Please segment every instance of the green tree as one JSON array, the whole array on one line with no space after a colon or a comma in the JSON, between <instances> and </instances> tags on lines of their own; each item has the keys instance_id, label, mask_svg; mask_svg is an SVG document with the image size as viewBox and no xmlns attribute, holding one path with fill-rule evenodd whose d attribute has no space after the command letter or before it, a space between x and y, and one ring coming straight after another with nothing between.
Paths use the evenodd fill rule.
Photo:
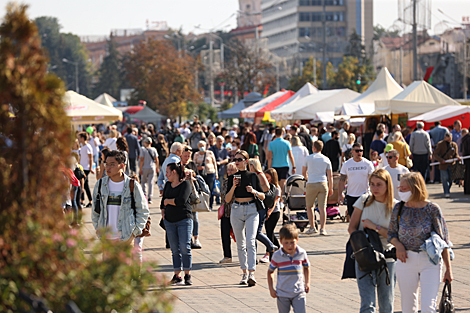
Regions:
<instances>
[{"instance_id":1,"label":"green tree","mask_svg":"<svg viewBox=\"0 0 470 313\"><path fill-rule=\"evenodd\" d=\"M379 24L375 26L374 27L374 31L373 40L378 40L383 37L390 37L395 38L399 36L399 30L389 31L387 31L384 27Z\"/></svg>"},{"instance_id":2,"label":"green tree","mask_svg":"<svg viewBox=\"0 0 470 313\"><path fill-rule=\"evenodd\" d=\"M98 81L94 88L94 97L99 95L103 93L107 93L118 100L120 96L120 90L122 83L122 76L121 61L119 53L116 47L116 44L112 36L107 43L107 55L104 59L98 71L99 80Z\"/></svg>"},{"instance_id":3,"label":"green tree","mask_svg":"<svg viewBox=\"0 0 470 313\"><path fill-rule=\"evenodd\" d=\"M302 76L296 75L292 76L288 84L288 89L290 90L297 91L308 82L314 85L313 72L313 57L311 57L305 64L303 67L303 71ZM314 86L320 89L323 85L323 64L320 60L316 60L316 68L317 86ZM329 61L327 64L327 74L328 86L332 86L334 82L335 72L332 64Z\"/></svg>"},{"instance_id":4,"label":"green tree","mask_svg":"<svg viewBox=\"0 0 470 313\"><path fill-rule=\"evenodd\" d=\"M91 68L88 62L88 55L78 36L70 33L61 33L60 30L61 27L57 18L51 17L39 17L34 20L38 28L40 37L43 41L42 45L45 49L49 57L49 71L54 73L64 81L66 89L76 90L76 65L63 62L63 59L73 62L78 63L78 70L79 90L81 95L92 96L91 81Z\"/></svg>"},{"instance_id":5,"label":"green tree","mask_svg":"<svg viewBox=\"0 0 470 313\"><path fill-rule=\"evenodd\" d=\"M131 247L125 243L116 244L104 239L100 244L90 246L89 234L83 234L78 230L69 228L69 222L62 212L62 203L69 190L69 180L64 176L69 159L72 135L69 118L65 115L63 99L64 90L62 81L51 73L47 73L47 58L42 48L35 24L31 22L26 13L27 6L10 4L0 26L0 138L0 190L4 190L0 203L0 312L30 312L32 308L18 297L21 292L42 298L53 312L65 312L65 303L73 300L83 312L127 312L132 308L140 312L160 311L169 312L169 298L160 276L155 276L155 263L144 263L143 270L132 259ZM102 248L109 252L103 261ZM147 291L152 285L158 291L152 292ZM11 111L17 117L10 119Z\"/></svg>"},{"instance_id":6,"label":"green tree","mask_svg":"<svg viewBox=\"0 0 470 313\"><path fill-rule=\"evenodd\" d=\"M332 87L337 88L347 88L356 91L361 92L365 91L366 88L369 83L374 80L375 76L373 72L373 69L370 65L360 64L359 60L355 57L349 56L345 56L342 63L338 67ZM357 82L361 82L358 84Z\"/></svg>"}]
</instances>

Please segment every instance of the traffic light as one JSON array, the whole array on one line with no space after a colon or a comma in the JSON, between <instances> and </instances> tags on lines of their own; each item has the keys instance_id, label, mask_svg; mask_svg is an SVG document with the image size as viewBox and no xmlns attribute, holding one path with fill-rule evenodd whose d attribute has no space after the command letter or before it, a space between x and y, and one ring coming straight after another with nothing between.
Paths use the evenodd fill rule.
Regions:
<instances>
[{"instance_id":1,"label":"traffic light","mask_svg":"<svg viewBox=\"0 0 470 313\"><path fill-rule=\"evenodd\" d=\"M361 83L361 77L360 73L357 77L356 83L358 84L356 85L360 85Z\"/></svg>"}]
</instances>

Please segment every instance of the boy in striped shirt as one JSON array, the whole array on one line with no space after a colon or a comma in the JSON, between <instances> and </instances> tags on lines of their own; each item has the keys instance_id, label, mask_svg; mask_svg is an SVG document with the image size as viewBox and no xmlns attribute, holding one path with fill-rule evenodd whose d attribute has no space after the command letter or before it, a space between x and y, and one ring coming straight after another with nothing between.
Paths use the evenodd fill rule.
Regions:
<instances>
[{"instance_id":1,"label":"boy in striped shirt","mask_svg":"<svg viewBox=\"0 0 470 313\"><path fill-rule=\"evenodd\" d=\"M306 293L308 293L310 288L310 266L306 251L297 245L299 238L299 231L294 224L287 224L282 227L279 232L281 248L273 254L269 268L267 277L270 293L273 298L277 298L277 304L279 313L289 313L291 305L295 313L302 313L306 312ZM273 276L276 268L278 268L277 285L275 290L273 286Z\"/></svg>"}]
</instances>

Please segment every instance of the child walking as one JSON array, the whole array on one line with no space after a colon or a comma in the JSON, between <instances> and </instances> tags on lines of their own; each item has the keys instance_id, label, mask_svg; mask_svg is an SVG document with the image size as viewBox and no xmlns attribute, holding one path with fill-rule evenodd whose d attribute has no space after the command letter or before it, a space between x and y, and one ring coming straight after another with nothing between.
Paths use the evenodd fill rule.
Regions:
<instances>
[{"instance_id":1,"label":"child walking","mask_svg":"<svg viewBox=\"0 0 470 313\"><path fill-rule=\"evenodd\" d=\"M277 304L279 313L289 313L291 305L295 313L306 313L306 293L308 293L310 288L310 266L306 251L297 245L299 238L299 231L294 224L286 224L279 230L280 242L283 247L274 253L268 270L267 277L268 284L271 296L277 299ZM277 283L276 290L273 286L273 276L276 268L278 269Z\"/></svg>"}]
</instances>

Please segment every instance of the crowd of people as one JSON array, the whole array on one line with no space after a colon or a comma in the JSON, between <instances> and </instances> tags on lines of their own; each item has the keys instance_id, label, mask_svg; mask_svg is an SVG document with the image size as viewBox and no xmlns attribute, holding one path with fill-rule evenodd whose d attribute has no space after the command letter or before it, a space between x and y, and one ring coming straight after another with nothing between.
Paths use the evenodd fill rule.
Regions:
<instances>
[{"instance_id":1,"label":"crowd of people","mask_svg":"<svg viewBox=\"0 0 470 313\"><path fill-rule=\"evenodd\" d=\"M432 264L420 249L435 233L446 247L450 247L449 234L439 206L427 199L426 183L442 182L445 197L449 197L453 180L451 168L460 155L470 155L470 136L457 120L452 131L438 123L429 131L424 131L424 123L418 122L414 131L401 129L400 125L394 125L388 133L386 124L380 123L363 136L347 122L326 125L296 124L283 127L253 125L249 123L227 127L222 122L206 125L195 116L192 123L169 122L157 129L154 125L112 125L104 129L102 125L91 125L83 132L78 132L66 174L71 183L70 202L75 215L71 227L79 226L82 207L92 207L93 223L99 235L101 228L110 227L110 239L132 242L142 256L143 233L154 197L153 189L156 184L161 198L162 226L166 232L166 247L171 249L174 275L170 283L191 285L192 249L201 249L198 214L192 210L194 189L208 190L210 211L221 205L220 225L223 255L220 264L232 262L231 235L235 238L242 277L240 284L256 285L255 271L258 262L269 263L268 280L271 295L278 298L279 312L288 312L292 305L296 313L305 311L305 293L309 291L309 263L305 251L297 245L299 231L294 224L286 224L279 231L279 241L275 233L285 205L282 195L288 177L295 174L303 176L306 182L306 210L310 226L305 234L326 235L327 203L336 189L334 203L347 205L346 214L350 232L367 228L377 231L385 247L395 247L398 260L386 259L392 282L389 286L378 272L366 276L356 265L357 282L361 299L361 312L370 312L376 309L375 290L378 294L380 312L393 312L394 287L396 280L401 290L403 312L417 312L417 287L421 285L421 307L424 312L435 312L439 275L443 261L446 268L444 279L452 281L449 249L442 249L442 261ZM88 181L89 175L96 173L98 180L92 195ZM469 164L463 182L465 193L470 193ZM266 254L257 261L257 240L265 246ZM277 288L273 288L272 275L278 269ZM319 230L316 226L314 209L320 212ZM439 162L438 169L429 165L432 160ZM286 266L284 262L289 261L296 265ZM85 205L85 193L89 201Z\"/></svg>"}]
</instances>

